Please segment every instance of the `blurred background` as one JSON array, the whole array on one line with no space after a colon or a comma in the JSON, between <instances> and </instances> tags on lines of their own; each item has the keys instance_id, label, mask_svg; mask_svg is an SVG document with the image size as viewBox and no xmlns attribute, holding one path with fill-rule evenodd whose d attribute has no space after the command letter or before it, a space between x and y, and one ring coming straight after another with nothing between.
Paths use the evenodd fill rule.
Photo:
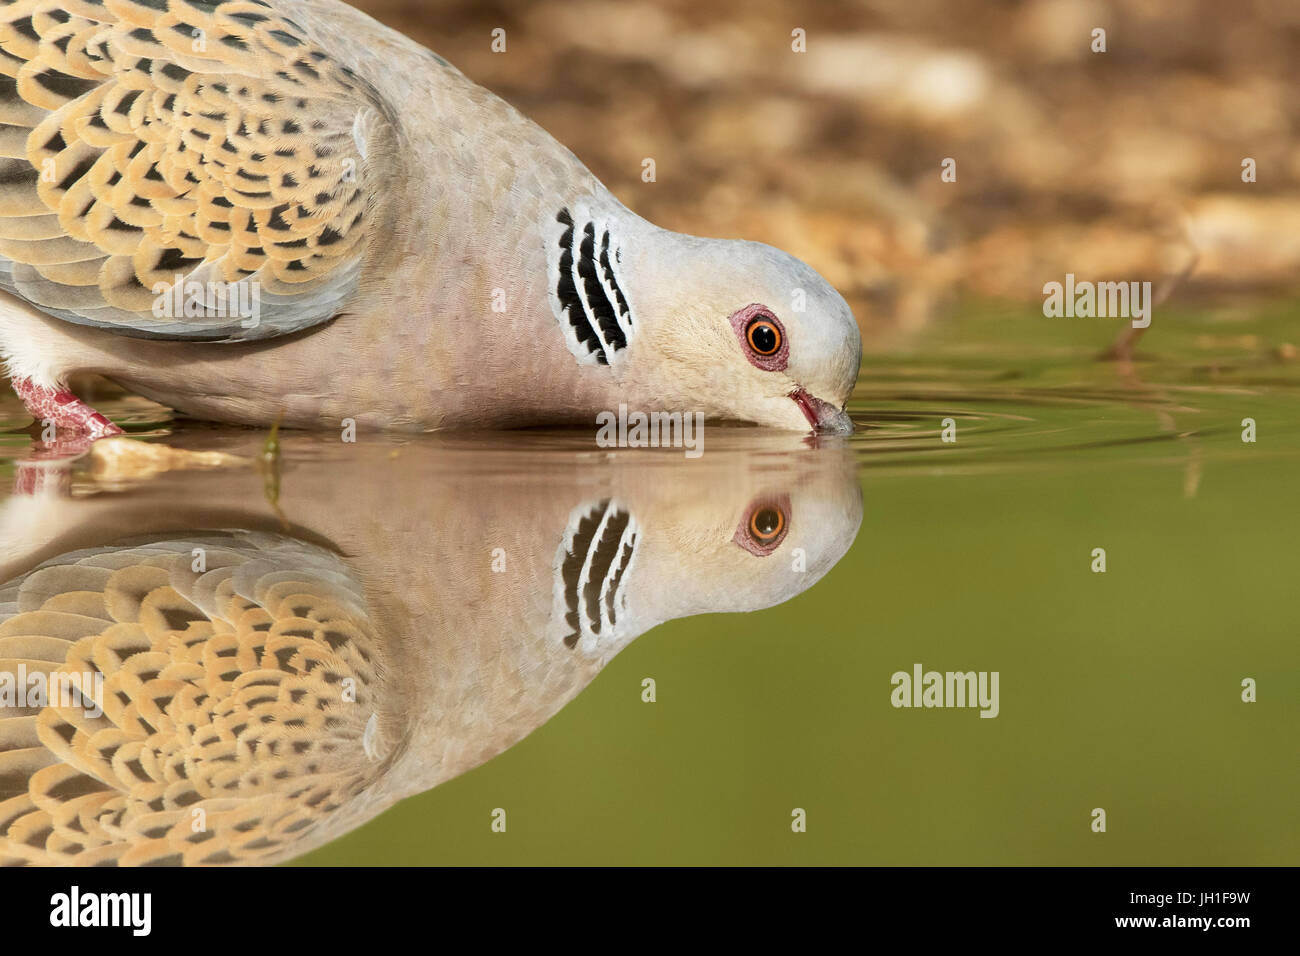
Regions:
<instances>
[{"instance_id":1,"label":"blurred background","mask_svg":"<svg viewBox=\"0 0 1300 956\"><path fill-rule=\"evenodd\" d=\"M1043 284L1073 272L1082 280L1152 280L1159 295L1237 303L1292 295L1300 272L1300 151L1293 149L1300 104L1290 92L1300 54L1300 5L1291 0L1033 0L955 4L944 0L847 0L815 4L782 0L545 0L527 3L481 0L352 0L356 5L446 56L468 76L502 96L566 144L631 208L662 226L686 232L769 241L810 262L850 299L870 347L883 347L972 301L1041 307ZM507 30L507 53L491 52L491 30ZM1258 344L1293 359L1294 340ZM956 159L956 183L939 179L944 158ZM642 160L655 159L657 182L641 182ZM1257 163L1257 182L1242 183L1242 160ZM1106 52L1091 52L1095 28L1106 30ZM794 29L806 31L806 53L792 52Z\"/></svg>"}]
</instances>

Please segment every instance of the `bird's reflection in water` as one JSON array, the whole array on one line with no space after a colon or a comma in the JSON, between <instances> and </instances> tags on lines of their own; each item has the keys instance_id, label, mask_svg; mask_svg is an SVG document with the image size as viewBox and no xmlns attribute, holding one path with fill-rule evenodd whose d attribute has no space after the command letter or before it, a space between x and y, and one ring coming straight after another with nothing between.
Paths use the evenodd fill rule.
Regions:
<instances>
[{"instance_id":1,"label":"bird's reflection in water","mask_svg":"<svg viewBox=\"0 0 1300 956\"><path fill-rule=\"evenodd\" d=\"M287 463L274 509L259 498L264 478L251 470L172 474L128 489L10 499L0 514L0 665L0 863L153 864L269 863L289 859L347 832L396 803L488 761L543 724L587 685L614 654L659 623L704 612L749 611L781 603L815 584L846 552L858 531L862 505L850 451L843 447L717 450L694 462L669 454L594 456L559 451L510 457L488 447L361 444L326 453L323 443Z\"/></svg>"}]
</instances>

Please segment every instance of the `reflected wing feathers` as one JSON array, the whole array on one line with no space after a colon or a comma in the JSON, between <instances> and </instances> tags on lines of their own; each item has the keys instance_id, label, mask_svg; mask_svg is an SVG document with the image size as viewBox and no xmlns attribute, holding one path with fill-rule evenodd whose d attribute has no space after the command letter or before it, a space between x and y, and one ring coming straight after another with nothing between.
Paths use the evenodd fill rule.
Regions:
<instances>
[{"instance_id":1,"label":"reflected wing feathers","mask_svg":"<svg viewBox=\"0 0 1300 956\"><path fill-rule=\"evenodd\" d=\"M206 864L262 862L294 855L326 839L394 758L395 721L381 711L385 668L360 588L336 556L315 547L273 535L231 532L170 541L148 541L63 555L0 589L0 674L41 674L50 691L48 702L16 699L0 704L0 864Z\"/></svg>"}]
</instances>

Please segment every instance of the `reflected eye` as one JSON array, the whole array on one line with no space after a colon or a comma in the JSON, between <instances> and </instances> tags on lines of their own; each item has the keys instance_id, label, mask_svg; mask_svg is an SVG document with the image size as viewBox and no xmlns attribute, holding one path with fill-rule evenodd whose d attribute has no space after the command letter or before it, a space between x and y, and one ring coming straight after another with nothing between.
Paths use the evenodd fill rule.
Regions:
<instances>
[{"instance_id":1,"label":"reflected eye","mask_svg":"<svg viewBox=\"0 0 1300 956\"><path fill-rule=\"evenodd\" d=\"M749 553L759 557L765 557L777 550L789 532L791 508L788 495L769 496L765 495L751 503L734 535L733 542Z\"/></svg>"},{"instance_id":2,"label":"reflected eye","mask_svg":"<svg viewBox=\"0 0 1300 956\"><path fill-rule=\"evenodd\" d=\"M766 357L774 355L780 350L783 340L781 330L772 317L764 314L760 314L750 321L746 328L746 339L750 347L756 354Z\"/></svg>"},{"instance_id":3,"label":"reflected eye","mask_svg":"<svg viewBox=\"0 0 1300 956\"><path fill-rule=\"evenodd\" d=\"M778 507L766 507L754 512L749 521L749 530L751 535L756 541L766 544L780 537L785 527L785 516Z\"/></svg>"}]
</instances>

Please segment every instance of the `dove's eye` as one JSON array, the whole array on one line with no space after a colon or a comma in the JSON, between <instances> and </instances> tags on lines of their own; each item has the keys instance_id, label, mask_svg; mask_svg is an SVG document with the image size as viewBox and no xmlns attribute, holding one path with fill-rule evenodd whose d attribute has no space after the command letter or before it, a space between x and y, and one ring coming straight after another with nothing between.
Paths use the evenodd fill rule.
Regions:
<instances>
[{"instance_id":1,"label":"dove's eye","mask_svg":"<svg viewBox=\"0 0 1300 956\"><path fill-rule=\"evenodd\" d=\"M760 303L753 303L732 314L729 321L739 340L742 351L749 363L762 371L779 372L786 370L791 346L781 323L770 308Z\"/></svg>"},{"instance_id":2,"label":"dove's eye","mask_svg":"<svg viewBox=\"0 0 1300 956\"><path fill-rule=\"evenodd\" d=\"M775 498L766 496L751 503L733 539L736 544L755 556L764 557L776 550L784 539L789 529L790 502L787 496L783 495Z\"/></svg>"},{"instance_id":3,"label":"dove's eye","mask_svg":"<svg viewBox=\"0 0 1300 956\"><path fill-rule=\"evenodd\" d=\"M746 340L752 350L757 354L764 357L769 357L774 355L780 350L783 340L782 330L774 318L765 314L760 314L749 322L746 328Z\"/></svg>"},{"instance_id":4,"label":"dove's eye","mask_svg":"<svg viewBox=\"0 0 1300 956\"><path fill-rule=\"evenodd\" d=\"M750 518L749 529L751 536L757 541L767 543L779 538L784 529L785 517L778 508L768 507L755 512Z\"/></svg>"}]
</instances>

